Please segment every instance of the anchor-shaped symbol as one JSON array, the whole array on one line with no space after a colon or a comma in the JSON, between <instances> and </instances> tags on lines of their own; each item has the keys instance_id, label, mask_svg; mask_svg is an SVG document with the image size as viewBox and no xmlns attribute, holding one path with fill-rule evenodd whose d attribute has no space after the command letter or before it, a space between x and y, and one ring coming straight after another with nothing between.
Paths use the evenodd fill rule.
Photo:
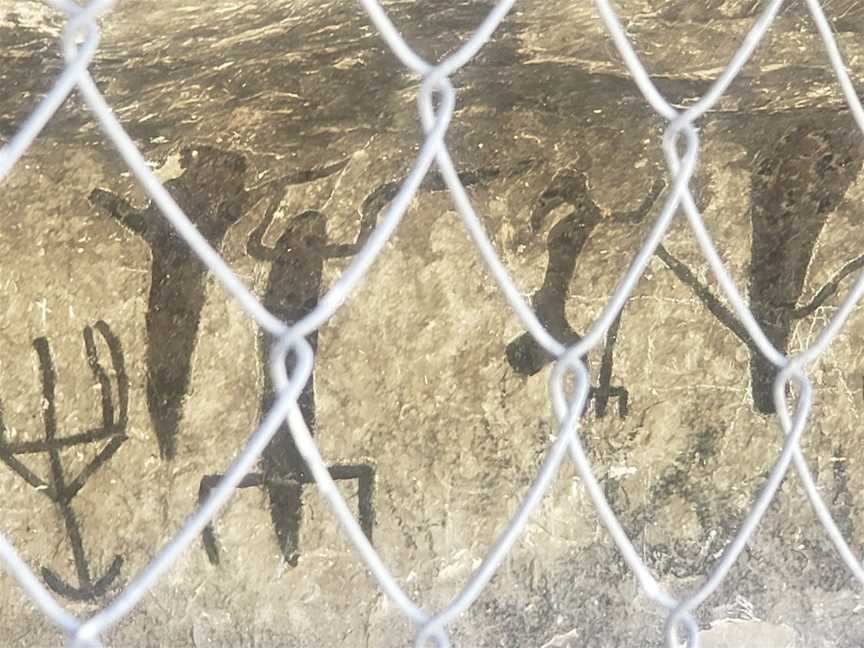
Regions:
<instances>
[{"instance_id":1,"label":"anchor-shaped symbol","mask_svg":"<svg viewBox=\"0 0 864 648\"><path fill-rule=\"evenodd\" d=\"M77 587L67 583L53 571L43 566L41 572L50 589L71 600L86 601L103 596L119 574L123 561L122 556L116 555L106 573L94 581L84 547L81 529L72 504L73 500L91 477L110 459L127 439L126 430L128 419L128 383L121 345L105 322L99 321L92 327L85 327L83 333L88 364L100 389L101 397L102 425L84 432L58 438L55 402L56 375L48 341L43 336L32 341L40 364L43 392L42 413L45 431L44 440L9 443L0 405L0 459L25 481L50 499L60 509L71 548L79 583ZM60 450L97 443L107 439L106 444L78 475L68 481L61 460ZM43 480L27 467L18 457L26 454L44 453L48 453L51 477L48 481ZM92 328L97 330L108 347L116 377L116 410L110 376L100 363Z\"/></svg>"}]
</instances>

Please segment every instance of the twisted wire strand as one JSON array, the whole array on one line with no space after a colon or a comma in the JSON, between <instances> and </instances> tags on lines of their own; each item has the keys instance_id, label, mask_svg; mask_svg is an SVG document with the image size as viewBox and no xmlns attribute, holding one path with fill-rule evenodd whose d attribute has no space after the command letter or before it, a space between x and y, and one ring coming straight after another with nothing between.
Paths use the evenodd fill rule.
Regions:
<instances>
[{"instance_id":1,"label":"twisted wire strand","mask_svg":"<svg viewBox=\"0 0 864 648\"><path fill-rule=\"evenodd\" d=\"M609 1L595 0L598 13L633 79L651 107L668 122L662 143L672 186L651 229L600 314L580 341L568 348L543 326L498 256L460 180L444 140L456 107L456 94L449 77L471 61L492 36L516 0L500 0L456 52L436 64L426 61L405 41L377 0L359 0L370 20L400 63L421 78L417 111L426 137L401 187L359 252L306 316L290 326L265 309L222 258L199 233L152 172L93 81L88 69L99 47L99 18L110 12L115 0L94 0L83 6L68 0L47 0L48 4L68 16L61 43L66 66L12 138L0 150L0 182L4 179L76 86L87 107L159 210L251 318L274 339L270 368L278 398L207 499L118 596L88 619L79 619L56 601L1 534L0 560L44 614L69 635L69 647L88 648L101 645L101 636L129 613L226 502L285 419L298 448L339 523L376 582L416 628L415 646L450 647L447 627L474 603L512 548L569 453L602 521L646 596L668 610L665 632L669 648L680 646L682 628L687 648L700 645L694 611L725 579L771 503L791 463L797 470L814 510L848 569L864 584L864 569L843 537L820 494L799 445L812 405L812 387L805 368L818 359L847 321L864 292L864 272L859 275L845 299L813 343L793 358L787 357L768 340L718 254L688 186L698 163L699 135L694 123L716 104L760 44L784 2L770 0L710 89L685 111L671 105L653 83ZM333 481L296 401L312 372L315 357L306 337L323 326L352 294L398 226L433 163L438 168L462 222L486 266L516 316L540 346L556 359L549 380L549 397L559 430L521 503L462 590L437 612L428 612L406 594L364 534ZM628 299L676 215L682 211L720 287L756 347L778 370L772 393L784 442L766 481L739 528L701 585L680 601L667 592L643 562L606 498L579 435L580 417L589 395L590 377L583 358L599 344ZM805 0L845 99L860 130L864 133L864 111L819 0ZM298 359L290 376L285 369L288 353ZM798 389L793 404L786 395L790 384ZM569 376L575 383L568 394L564 386Z\"/></svg>"}]
</instances>

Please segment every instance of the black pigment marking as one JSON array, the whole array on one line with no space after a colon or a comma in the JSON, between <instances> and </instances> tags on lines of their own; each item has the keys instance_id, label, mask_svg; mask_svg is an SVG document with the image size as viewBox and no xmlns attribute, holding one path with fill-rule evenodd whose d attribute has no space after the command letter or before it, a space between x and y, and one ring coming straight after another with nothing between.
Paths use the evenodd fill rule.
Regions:
<instances>
[{"instance_id":1,"label":"black pigment marking","mask_svg":"<svg viewBox=\"0 0 864 648\"><path fill-rule=\"evenodd\" d=\"M720 300L714 296L709 287L700 281L692 271L686 265L671 254L662 243L657 246L655 254L669 267L679 280L689 286L711 314L734 334L753 351L755 347L745 328L732 312L724 306Z\"/></svg>"},{"instance_id":2,"label":"black pigment marking","mask_svg":"<svg viewBox=\"0 0 864 648\"><path fill-rule=\"evenodd\" d=\"M348 257L357 253L369 237L380 214L396 196L403 181L385 182L374 189L364 200L360 208L361 220L356 242L349 244L333 244L326 240L326 215L317 210L305 210L294 216L272 247L265 246L263 239L272 222L288 186L319 179L342 170L343 163L316 174L304 172L282 182L282 187L268 208L262 221L252 232L247 243L247 252L253 258L270 263L271 268L262 303L267 310L288 324L296 323L316 306L320 297L324 260ZM289 565L296 566L299 559L298 541L302 514L302 490L315 481L298 450L288 427L283 424L261 454L260 472L247 474L237 488L262 488L267 492L272 522L283 557ZM364 534L372 541L375 515L373 504L375 469L370 464L356 463L328 467L333 480L356 480L358 484L358 518ZM315 431L316 424L314 377L310 377L298 398L298 403L311 433ZM459 174L464 186L488 182L499 176L499 170L492 168L483 168ZM219 550L214 529L211 523L202 531L202 542L211 564L219 564ZM265 413L272 408L276 396L269 372L265 372L265 388L260 410ZM200 481L199 501L203 502L223 475L207 475ZM424 180L420 191L443 191L446 187L440 175L433 173ZM269 359L268 344L262 333L262 365L267 366ZM306 337L313 351L317 350L317 331ZM294 367L293 359L289 358L286 366L289 376Z\"/></svg>"},{"instance_id":3,"label":"black pigment marking","mask_svg":"<svg viewBox=\"0 0 864 648\"><path fill-rule=\"evenodd\" d=\"M853 550L860 554L860 543L856 538L855 525L855 513L854 498L850 484L850 477L848 467L847 445L841 440L835 440L831 447L832 469L834 481L833 495L830 506L832 515L844 538L850 538L859 545L857 548L852 544ZM845 584L847 579L842 579Z\"/></svg>"},{"instance_id":4,"label":"black pigment marking","mask_svg":"<svg viewBox=\"0 0 864 648\"><path fill-rule=\"evenodd\" d=\"M146 241L151 251L151 280L146 319L147 340L147 402L161 456L165 459L173 459L176 453L176 438L182 415L182 407L189 383L192 355L205 299L207 267L173 228L153 201L143 210L135 210L127 201L107 191L96 189L90 195L90 201L100 212L113 218ZM246 161L241 155L206 146L183 148L181 155L182 175L163 184L211 247L218 249L229 228L239 221L249 204L249 195L244 188Z\"/></svg>"},{"instance_id":5,"label":"black pigment marking","mask_svg":"<svg viewBox=\"0 0 864 648\"><path fill-rule=\"evenodd\" d=\"M555 338L568 347L576 343L582 338L570 325L566 316L566 302L577 259L597 226L603 219L602 212L591 197L584 172L568 172L557 175L549 186L541 195L531 215L530 226L532 232L538 232L549 214L563 205L569 205L573 209L552 227L547 238L548 262L542 286L532 295L531 304L541 322ZM624 386L612 386L613 358L621 316L620 312L607 334L599 378L599 385L591 388L591 398L595 401L597 416L605 416L610 396L619 398L619 416L625 416L628 410L629 394ZM534 375L553 359L527 331L509 343L506 350L508 362L515 371L523 375ZM633 211L613 215L611 220L616 223L638 223L647 215L663 189L663 183L657 180L641 205Z\"/></svg>"},{"instance_id":6,"label":"black pigment marking","mask_svg":"<svg viewBox=\"0 0 864 648\"><path fill-rule=\"evenodd\" d=\"M605 417L610 398L618 398L618 414L621 419L629 414L629 392L622 386L612 386L613 362L614 350L620 328L621 314L620 312L608 330L598 378L598 385L590 387L589 400L593 399L595 407L596 417L601 418Z\"/></svg>"},{"instance_id":7,"label":"black pigment marking","mask_svg":"<svg viewBox=\"0 0 864 648\"><path fill-rule=\"evenodd\" d=\"M47 338L40 337L33 341L41 372L45 437L43 441L13 443L7 442L7 431L0 409L0 459L25 481L54 502L60 510L73 556L78 582L77 586L70 585L49 568L43 567L42 574L49 587L66 598L80 601L93 600L104 595L118 576L123 562L122 556L116 555L105 573L94 581L85 549L80 524L72 506L73 500L91 477L114 455L127 438L126 431L128 420L128 382L121 345L105 322L99 321L94 326L108 347L116 379L116 407L109 374L100 363L92 328L86 327L83 332L87 360L101 394L102 425L84 433L65 437L58 437L55 399L56 373ZM96 443L107 440L106 444L78 475L68 481L61 459L60 449ZM45 482L18 459L18 455L48 452L51 476Z\"/></svg>"},{"instance_id":8,"label":"black pigment marking","mask_svg":"<svg viewBox=\"0 0 864 648\"><path fill-rule=\"evenodd\" d=\"M749 285L750 309L768 337L781 352L786 353L795 321L810 315L837 293L843 280L864 266L864 256L850 260L805 305L798 306L817 241L831 213L837 209L862 166L861 146L853 143L846 131L838 128L817 128L807 121L789 127L766 148L754 155L751 173L751 220L752 234ZM716 429L699 440L678 456L650 492L648 504L635 510L632 533L636 535L653 522L657 503L676 495L692 505L703 531L701 542L692 543L689 549L679 546L669 555L690 555L682 571L710 569L711 558L724 548L725 539L735 531L741 515L726 498L706 497L703 484L710 483L722 434ZM751 390L755 409L762 414L774 414L772 390L776 369L764 359L739 319L694 272L660 244L655 252L680 281L689 287L707 310L748 348L750 356ZM849 508L851 497L843 461L833 464L835 482L832 509L847 538L854 535ZM843 444L833 443L832 455L843 457ZM823 578L822 589L843 586L830 581ZM815 544L805 552L811 556L818 548Z\"/></svg>"},{"instance_id":9,"label":"black pigment marking","mask_svg":"<svg viewBox=\"0 0 864 648\"><path fill-rule=\"evenodd\" d=\"M263 220L251 234L247 244L247 252L254 258L272 264L262 303L269 312L289 324L298 321L315 307L319 299L324 260L350 256L359 250L373 229L380 209L392 199L398 189L397 183L388 183L375 190L364 202L359 233L355 243L342 245L328 243L326 236L326 218L320 211L308 210L294 216L273 247L267 247L263 240L288 185L306 182L312 178L303 173L296 181L286 183L268 208ZM269 498L271 517L282 555L288 564L295 566L299 558L298 540L302 511L302 489L314 480L296 446L287 425L283 424L261 454L260 472L247 475L238 488L263 487ZM374 468L366 463L330 467L331 476L337 480L358 480L359 520L364 533L371 539L374 523L372 500L374 484ZM310 377L297 401L310 430L315 430L314 380ZM203 533L203 543L211 563L218 564L219 554L213 527L208 524ZM269 372L264 372L265 388L260 410L265 413L272 408L276 395ZM203 501L222 475L210 475L202 479L198 497ZM269 346L262 333L262 364L267 365ZM313 332L307 338L313 350L317 349L317 333ZM287 368L289 375L293 369L293 358L288 358Z\"/></svg>"},{"instance_id":10,"label":"black pigment marking","mask_svg":"<svg viewBox=\"0 0 864 648\"><path fill-rule=\"evenodd\" d=\"M853 159L846 130L840 134L817 130L809 123L791 128L780 138L776 150L756 158L752 181L753 200L750 212L752 227L750 286L750 308L771 342L784 353L788 347L795 307L801 295L816 242L831 212L836 209L861 167L861 158ZM772 413L774 409L771 391L777 369L760 354L750 356L754 401L759 412Z\"/></svg>"},{"instance_id":11,"label":"black pigment marking","mask_svg":"<svg viewBox=\"0 0 864 648\"><path fill-rule=\"evenodd\" d=\"M801 123L786 130L769 150L760 152L755 156L751 178L752 196L750 214L752 233L749 287L750 309L770 341L783 353L787 352L794 322L811 314L837 292L844 279L864 266L864 255L849 262L805 305L797 307L816 243L829 216L838 206L860 171L863 160L859 145L851 143L846 130L821 130L809 123ZM772 386L777 370L758 350L734 314L683 264L660 245L656 253L683 283L687 284L715 317L747 345L750 352L751 389L755 408L762 414L774 413Z\"/></svg>"}]
</instances>

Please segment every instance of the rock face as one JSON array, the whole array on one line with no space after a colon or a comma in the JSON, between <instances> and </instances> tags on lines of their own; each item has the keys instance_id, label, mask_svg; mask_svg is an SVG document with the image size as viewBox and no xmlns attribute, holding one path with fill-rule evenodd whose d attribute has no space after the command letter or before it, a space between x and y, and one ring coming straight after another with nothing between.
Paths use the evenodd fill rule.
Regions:
<instances>
[{"instance_id":1,"label":"rock face","mask_svg":"<svg viewBox=\"0 0 864 648\"><path fill-rule=\"evenodd\" d=\"M74 93L0 188L0 357L2 530L58 598L83 616L109 601L143 568L212 487L272 401L265 365L270 342L169 228ZM108 14L93 77L161 179L201 232L272 311L291 321L309 311L359 248L407 173L423 137L414 103L419 81L401 68L355 1L165 2L138 0ZM438 609L461 589L529 488L556 432L547 394L549 359L522 331L465 234L440 178L430 174L394 238L354 295L314 339L318 362L300 403L322 453L367 534L408 594L428 610ZM519 3L476 59L454 77L458 106L447 140L464 183L500 256L552 333L575 343L600 312L659 211L669 179L660 148L663 127L625 72L591 4L556 1ZM699 585L740 524L777 456L781 435L770 398L772 375L721 295L682 218L673 225L620 317L588 360L593 386L583 436L611 504L653 572L675 593ZM693 192L728 267L772 341L792 354L810 344L840 303L861 266L862 138L840 96L803 2L790 4L728 94L700 123L702 150ZM114 646L322 646L394 648L413 644L413 628L377 587L347 543L287 434L276 437L221 515L105 642ZM450 629L457 646L662 646L665 615L645 598L602 526L572 465L566 463L525 532L481 598ZM705 646L853 647L864 643L858 588L812 513L798 479L790 473L759 530L720 589L698 609ZM816 402L802 446L843 533L859 554L864 515L861 426L864 409L864 324L857 313L811 371ZM693 103L730 57L761 7L750 1L621 0L621 17L661 90L677 105ZM0 1L0 138L7 141L61 69L59 16L39 3ZM493 3L430 0L385 4L408 41L430 60L447 55L480 22ZM61 646L63 639L6 574L1 577L0 635L8 646ZM854 78L860 80L864 7L852 0L825 3Z\"/></svg>"}]
</instances>

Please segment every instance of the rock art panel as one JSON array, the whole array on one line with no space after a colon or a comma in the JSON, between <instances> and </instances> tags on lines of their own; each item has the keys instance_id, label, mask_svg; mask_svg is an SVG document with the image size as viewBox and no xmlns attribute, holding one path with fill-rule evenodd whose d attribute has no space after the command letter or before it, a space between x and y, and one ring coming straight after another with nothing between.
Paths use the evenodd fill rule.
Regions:
<instances>
[{"instance_id":1,"label":"rock art panel","mask_svg":"<svg viewBox=\"0 0 864 648\"><path fill-rule=\"evenodd\" d=\"M272 342L231 300L166 223L74 94L0 188L0 355L2 528L41 580L78 614L92 614L131 581L206 496L274 401L267 363ZM91 72L162 182L201 233L272 313L291 323L311 311L358 251L392 201L423 139L414 101L419 81L401 69L355 2L159 3L119 3L104 21L105 35ZM309 338L318 359L299 403L324 459L359 523L407 593L428 610L438 609L460 590L522 500L557 432L546 392L550 361L512 315L462 227L440 176L433 169L370 274L330 322ZM661 153L662 122L652 114L617 58L590 3L519 3L475 61L454 76L458 105L447 141L463 183L496 250L546 327L569 345L579 340L604 306L661 209L670 183ZM679 215L620 315L587 360L593 385L581 432L607 497L653 572L676 593L692 589L717 561L762 485L781 446L770 391L774 373L745 335ZM800 3L791 3L727 97L699 123L703 147L692 191L719 252L772 343L792 354L812 341L861 271L862 143L824 64L824 53ZM413 641L412 627L378 589L338 528L284 425L229 503L105 644L120 646L406 646ZM663 646L663 615L644 598L602 527L572 466L566 464L484 595L451 628L456 646ZM811 513L796 477L789 476L754 538L723 585L698 611L704 641L858 647L864 635L856 610L858 590ZM803 447L823 495L856 552L864 526L860 429L864 401L863 328L857 311L825 357L811 368L817 398ZM677 105L690 105L706 88L754 19L753 3L619 2L620 11L661 90ZM0 71L0 141L7 141L62 65L57 44L63 21L37 3L0 3L0 44L10 63ZM430 59L451 53L493 4L386 3L401 31ZM62 645L62 635L42 618L7 574L0 576L0 626L9 646ZM857 85L864 14L848 1L827 5Z\"/></svg>"}]
</instances>

